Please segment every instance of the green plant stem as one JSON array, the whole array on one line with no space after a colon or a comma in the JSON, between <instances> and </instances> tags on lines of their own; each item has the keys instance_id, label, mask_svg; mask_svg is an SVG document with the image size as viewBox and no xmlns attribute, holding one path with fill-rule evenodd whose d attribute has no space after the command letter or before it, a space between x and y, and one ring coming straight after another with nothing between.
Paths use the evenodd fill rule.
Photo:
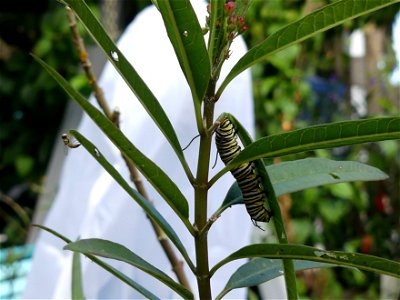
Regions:
<instances>
[{"instance_id":1,"label":"green plant stem","mask_svg":"<svg viewBox=\"0 0 400 300\"><path fill-rule=\"evenodd\" d=\"M207 201L208 187L207 183L208 179L208 170L210 155L211 135L205 134L201 135L197 177L198 180L195 189L195 225L199 231L199 234L195 235L196 260L197 270L197 279L200 299L211 299L211 294L209 270L208 255L208 231L202 231L207 222Z\"/></svg>"},{"instance_id":2,"label":"green plant stem","mask_svg":"<svg viewBox=\"0 0 400 300\"><path fill-rule=\"evenodd\" d=\"M204 125L203 130L200 134L200 144L196 182L195 186L195 226L197 229L197 233L195 236L196 260L196 272L199 294L200 299L212 299L211 293L209 264L208 255L208 230L203 230L207 224L208 181L209 169L211 148L212 134L208 129L213 125L214 107L214 101L212 100L215 92L215 86L216 82L214 80L210 80L206 97L204 102L203 121Z\"/></svg>"}]
</instances>

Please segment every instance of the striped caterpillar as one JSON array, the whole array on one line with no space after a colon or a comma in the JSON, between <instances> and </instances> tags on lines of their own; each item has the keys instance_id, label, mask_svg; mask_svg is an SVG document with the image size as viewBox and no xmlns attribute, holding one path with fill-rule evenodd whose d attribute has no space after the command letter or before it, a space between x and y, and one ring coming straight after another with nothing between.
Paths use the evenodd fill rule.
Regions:
<instances>
[{"instance_id":1,"label":"striped caterpillar","mask_svg":"<svg viewBox=\"0 0 400 300\"><path fill-rule=\"evenodd\" d=\"M266 196L265 193L260 184L260 179L253 162L246 162L232 169L231 171L237 182L242 193L244 202L248 213L254 223L259 222L269 222L272 213L264 207L264 200ZM225 165L232 161L241 151L241 147L237 144L237 137L235 129L233 125L229 119L225 117L221 121L216 130L216 142L217 150L221 158Z\"/></svg>"}]
</instances>

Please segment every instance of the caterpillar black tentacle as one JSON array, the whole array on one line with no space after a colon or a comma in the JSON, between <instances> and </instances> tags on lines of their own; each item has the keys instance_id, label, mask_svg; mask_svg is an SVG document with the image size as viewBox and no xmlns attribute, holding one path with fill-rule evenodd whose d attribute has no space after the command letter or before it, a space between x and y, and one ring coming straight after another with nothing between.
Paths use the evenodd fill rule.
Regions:
<instances>
[{"instance_id":1,"label":"caterpillar black tentacle","mask_svg":"<svg viewBox=\"0 0 400 300\"><path fill-rule=\"evenodd\" d=\"M196 138L200 137L199 133L198 135L197 135L191 139L191 141L187 144L188 145L183 148L182 147L182 151L185 151L191 144Z\"/></svg>"},{"instance_id":2,"label":"caterpillar black tentacle","mask_svg":"<svg viewBox=\"0 0 400 300\"><path fill-rule=\"evenodd\" d=\"M272 215L271 211L265 208L264 203L266 196L265 192L262 187L260 182L260 178L257 173L256 168L253 162L246 162L232 169L231 172L237 181L240 189L242 193L247 212L248 212L254 224L257 226L256 222L269 222ZM216 143L217 149L222 161L227 164L233 160L241 151L241 147L238 145L236 131L233 125L229 119L225 117L221 120L219 125L216 130Z\"/></svg>"}]
</instances>

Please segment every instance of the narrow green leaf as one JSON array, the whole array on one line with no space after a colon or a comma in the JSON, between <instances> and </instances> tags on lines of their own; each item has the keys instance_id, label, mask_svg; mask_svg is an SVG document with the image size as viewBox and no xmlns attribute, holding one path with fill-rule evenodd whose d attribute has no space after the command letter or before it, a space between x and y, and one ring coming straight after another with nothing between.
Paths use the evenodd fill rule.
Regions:
<instances>
[{"instance_id":1,"label":"narrow green leaf","mask_svg":"<svg viewBox=\"0 0 400 300\"><path fill-rule=\"evenodd\" d=\"M210 64L202 30L189 0L165 0L159 2L158 5L167 30L168 36L174 49L182 70L190 87L195 103L196 115L201 122L201 102L205 94L210 76Z\"/></svg>"},{"instance_id":2,"label":"narrow green leaf","mask_svg":"<svg viewBox=\"0 0 400 300\"><path fill-rule=\"evenodd\" d=\"M232 290L238 288L256 286L283 275L283 265L281 260L261 258L254 258L237 269L232 275L224 288L216 298L217 299L221 299ZM337 265L316 262L295 260L294 263L294 267L296 271L314 268L334 267Z\"/></svg>"},{"instance_id":3,"label":"narrow green leaf","mask_svg":"<svg viewBox=\"0 0 400 300\"><path fill-rule=\"evenodd\" d=\"M102 166L114 179L142 208L150 218L156 222L176 247L182 255L192 270L196 269L195 268L184 246L180 240L178 236L173 229L169 224L150 202L128 184L117 170L111 165L97 148L88 140L77 131L71 130L71 133L81 144ZM191 229L191 225L187 223L187 227Z\"/></svg>"},{"instance_id":4,"label":"narrow green leaf","mask_svg":"<svg viewBox=\"0 0 400 300\"><path fill-rule=\"evenodd\" d=\"M78 253L74 253L73 255L72 268L72 289L71 296L72 294L72 299L77 300L85 299L83 289L82 282L81 265L80 254Z\"/></svg>"},{"instance_id":5,"label":"narrow green leaf","mask_svg":"<svg viewBox=\"0 0 400 300\"><path fill-rule=\"evenodd\" d=\"M83 254L90 259L98 265L112 274L140 293L147 299L155 300L159 300L159 298L139 284L134 281L113 267L92 255L88 254ZM45 226L37 224L31 225L40 228L54 235L67 243L73 242L67 238L59 233Z\"/></svg>"},{"instance_id":6,"label":"narrow green leaf","mask_svg":"<svg viewBox=\"0 0 400 300\"><path fill-rule=\"evenodd\" d=\"M160 298L155 295L147 289L116 269L110 265L103 262L99 259L94 256L90 255L85 255L100 266L118 278L123 282L130 286L138 292L146 298L144 299L155 300L160 300Z\"/></svg>"},{"instance_id":7,"label":"narrow green leaf","mask_svg":"<svg viewBox=\"0 0 400 300\"><path fill-rule=\"evenodd\" d=\"M358 181L375 181L388 179L388 175L376 168L362 163L351 161L338 161L322 158L307 158L304 159L276 164L267 167L267 172L270 174L276 195L281 195L298 191L313 187L329 184Z\"/></svg>"},{"instance_id":8,"label":"narrow green leaf","mask_svg":"<svg viewBox=\"0 0 400 300\"><path fill-rule=\"evenodd\" d=\"M158 4L158 0L151 0L152 4L159 10Z\"/></svg>"},{"instance_id":9,"label":"narrow green leaf","mask_svg":"<svg viewBox=\"0 0 400 300\"><path fill-rule=\"evenodd\" d=\"M148 180L188 227L189 222L188 217L189 213L188 204L184 196L172 180L159 167L136 148L117 127L96 108L81 95L76 91L72 87L59 73L40 59L41 58L34 57L36 61L40 63L43 67L60 85L69 95L72 99L76 101L81 107L99 127L105 134L118 148L122 153L132 160L135 166Z\"/></svg>"},{"instance_id":10,"label":"narrow green leaf","mask_svg":"<svg viewBox=\"0 0 400 300\"><path fill-rule=\"evenodd\" d=\"M344 267L354 267L362 270L374 272L400 278L400 263L392 260L370 255L355 253L350 253L339 251L327 251L312 247L303 245L265 244L254 244L242 248L228 256L213 267L210 272L212 275L221 267L227 263L234 260L245 258L262 257L274 259L290 259L305 260L324 263L335 264Z\"/></svg>"},{"instance_id":11,"label":"narrow green leaf","mask_svg":"<svg viewBox=\"0 0 400 300\"><path fill-rule=\"evenodd\" d=\"M45 226L40 224L32 224L33 227L37 227L46 231L50 233L59 238L65 242L68 243L72 242L71 240L64 236L60 233Z\"/></svg>"},{"instance_id":12,"label":"narrow green leaf","mask_svg":"<svg viewBox=\"0 0 400 300\"><path fill-rule=\"evenodd\" d=\"M132 91L169 142L180 160L186 173L190 176L190 170L185 160L182 149L174 129L165 112L158 101L142 79L108 35L98 20L91 11L85 2L81 0L62 0L67 5L72 8L95 41L104 52L109 60L115 67Z\"/></svg>"},{"instance_id":13,"label":"narrow green leaf","mask_svg":"<svg viewBox=\"0 0 400 300\"><path fill-rule=\"evenodd\" d=\"M226 195L220 208L219 207L219 211L222 211L233 205L240 204L244 204L242 193L236 180L231 186Z\"/></svg>"},{"instance_id":14,"label":"narrow green leaf","mask_svg":"<svg viewBox=\"0 0 400 300\"><path fill-rule=\"evenodd\" d=\"M394 139L400 139L400 117L384 117L368 119L340 122L313 126L285 133L273 135L262 138L247 146L235 159L212 178L211 182L213 183L225 173L235 167L244 162L262 158L271 158L312 150L337 147L348 145Z\"/></svg>"},{"instance_id":15,"label":"narrow green leaf","mask_svg":"<svg viewBox=\"0 0 400 300\"><path fill-rule=\"evenodd\" d=\"M400 0L364 0L360 1L348 0L338 0L313 12L299 20L287 25L271 35L258 45L249 50L236 64L223 82L216 95L221 95L224 89L230 81L243 71L254 64L283 49L343 23L354 18L367 14L398 2Z\"/></svg>"},{"instance_id":16,"label":"narrow green leaf","mask_svg":"<svg viewBox=\"0 0 400 300\"><path fill-rule=\"evenodd\" d=\"M173 280L166 274L141 258L124 246L107 240L97 239L83 239L76 242L70 243L64 247L64 249L91 255L113 259L127 263L147 273L165 284L185 299L194 299L193 294L183 286Z\"/></svg>"},{"instance_id":17,"label":"narrow green leaf","mask_svg":"<svg viewBox=\"0 0 400 300\"><path fill-rule=\"evenodd\" d=\"M266 167L275 191L276 196L280 196L284 194L299 191L318 186L345 182L362 181L373 181L384 180L388 178L387 174L376 168L358 162L348 161L338 161L322 158L308 158L271 165ZM228 207L232 205L243 203L242 195L236 181L230 188L222 204L223 207Z\"/></svg>"},{"instance_id":18,"label":"narrow green leaf","mask_svg":"<svg viewBox=\"0 0 400 300\"><path fill-rule=\"evenodd\" d=\"M220 121L225 118L228 118L233 125L236 133L239 137L244 147L245 147L252 143L254 141L253 140L248 132L236 118L232 114L224 112L217 119L217 121Z\"/></svg>"},{"instance_id":19,"label":"narrow green leaf","mask_svg":"<svg viewBox=\"0 0 400 300\"><path fill-rule=\"evenodd\" d=\"M224 30L224 26L220 24L224 17L224 8L225 0L209 0L210 4L211 12L209 18L209 28L208 49L209 57L211 64L214 64L218 59L221 56L222 42L226 33ZM212 76L216 76L213 73Z\"/></svg>"}]
</instances>

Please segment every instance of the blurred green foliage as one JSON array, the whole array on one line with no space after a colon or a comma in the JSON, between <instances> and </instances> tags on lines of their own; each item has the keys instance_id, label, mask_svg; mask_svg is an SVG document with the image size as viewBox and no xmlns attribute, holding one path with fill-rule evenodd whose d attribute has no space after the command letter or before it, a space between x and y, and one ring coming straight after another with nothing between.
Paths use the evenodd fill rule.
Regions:
<instances>
[{"instance_id":1,"label":"blurred green foliage","mask_svg":"<svg viewBox=\"0 0 400 300\"><path fill-rule=\"evenodd\" d=\"M0 106L0 192L11 197L17 205L27 210L31 214L40 188L56 135L63 113L68 98L55 82L49 79L47 75L40 66L33 61L29 53L34 53L56 67L66 78L79 77L78 72L77 55L70 36L70 31L64 9L58 2L50 0L43 0L30 3L12 2L2 2L0 12ZM15 213L5 202L0 201L0 212L2 216L0 224L1 232L7 236L4 246L24 243L26 235L26 224L20 223ZM80 80L80 90L87 93L86 82Z\"/></svg>"},{"instance_id":2,"label":"blurred green foliage","mask_svg":"<svg viewBox=\"0 0 400 300\"><path fill-rule=\"evenodd\" d=\"M56 136L64 111L68 97L55 81L50 79L44 69L32 59L29 53L33 53L48 63L69 80L74 87L84 95L89 96L90 90L87 80L80 67L77 51L73 43L65 9L57 0L40 0L36 1L0 1L0 176L0 230L2 246L10 246L24 243L29 226L26 221L22 222L20 214L27 214L31 217L43 182L48 161L55 141L62 141ZM118 6L118 28L125 28L139 11L150 4L150 0L138 0L136 1L121 1ZM95 14L100 15L99 0L86 0ZM78 27L87 47L93 43L86 32L78 22ZM2 201L10 196L13 200L12 206L9 201Z\"/></svg>"},{"instance_id":3,"label":"blurred green foliage","mask_svg":"<svg viewBox=\"0 0 400 300\"><path fill-rule=\"evenodd\" d=\"M256 123L259 137L299 128L309 125L350 119L357 117L356 112L350 101L350 58L344 50L346 37L354 30L372 22L386 29L385 53L383 67L374 76L386 93L378 100L385 115L398 115L400 111L396 97L395 87L389 83L388 78L396 62L390 47L391 27L395 14L399 12L399 5L394 5L371 16L364 17L328 31L304 42L299 45L295 45L273 56L264 63L253 66L253 71ZM400 192L399 188L400 176L400 141L389 141L380 143L327 150L319 150L306 155L347 160L357 160L380 168L391 177L384 182L348 183L316 188L296 193L281 199L282 207L289 207L287 214L287 226L293 242L311 245L318 245L330 250L341 250L366 253L399 260L400 246ZM307 271L300 275L300 290L303 297L320 298L377 298L379 294L379 276L347 269L323 269L316 271ZM327 1L253 1L247 15L249 29L245 36L249 47L256 45L267 36L284 25L329 2ZM275 162L300 158L304 155L277 158Z\"/></svg>"}]
</instances>

